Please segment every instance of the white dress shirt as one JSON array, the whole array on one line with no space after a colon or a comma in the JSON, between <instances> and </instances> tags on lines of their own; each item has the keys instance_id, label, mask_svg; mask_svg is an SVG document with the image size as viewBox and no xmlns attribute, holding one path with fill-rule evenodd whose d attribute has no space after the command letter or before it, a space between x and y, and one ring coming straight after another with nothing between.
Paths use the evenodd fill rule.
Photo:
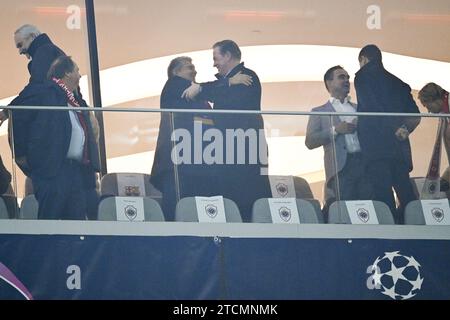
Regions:
<instances>
[{"instance_id":1,"label":"white dress shirt","mask_svg":"<svg viewBox=\"0 0 450 320\"><path fill-rule=\"evenodd\" d=\"M85 136L83 128L80 123L77 115L75 111L69 111L69 114L72 128L70 144L67 154L68 159L76 160L81 162L83 158L84 145L85 141Z\"/></svg>"},{"instance_id":2,"label":"white dress shirt","mask_svg":"<svg viewBox=\"0 0 450 320\"><path fill-rule=\"evenodd\" d=\"M350 103L350 97L346 97L343 103L338 99L331 97L329 100L336 112L356 112L356 109ZM351 134L344 134L347 150L350 153L360 152L361 150L360 144L356 132ZM350 116L343 116L339 116L340 120L346 122L350 123L356 121L357 117L349 115Z\"/></svg>"}]
</instances>

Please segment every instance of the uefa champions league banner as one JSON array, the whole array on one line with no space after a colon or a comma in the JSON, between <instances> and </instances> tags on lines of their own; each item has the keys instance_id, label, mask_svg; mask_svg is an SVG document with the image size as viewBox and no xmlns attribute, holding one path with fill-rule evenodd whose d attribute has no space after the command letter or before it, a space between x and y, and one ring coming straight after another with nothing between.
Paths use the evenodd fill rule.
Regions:
<instances>
[{"instance_id":1,"label":"uefa champions league banner","mask_svg":"<svg viewBox=\"0 0 450 320\"><path fill-rule=\"evenodd\" d=\"M152 236L88 236L0 235L0 299L201 299L248 299L252 300L267 299L375 299L398 300L421 299L450 299L450 294L450 249L450 241L434 240L367 240L275 238L225 238L181 236L166 237Z\"/></svg>"}]
</instances>

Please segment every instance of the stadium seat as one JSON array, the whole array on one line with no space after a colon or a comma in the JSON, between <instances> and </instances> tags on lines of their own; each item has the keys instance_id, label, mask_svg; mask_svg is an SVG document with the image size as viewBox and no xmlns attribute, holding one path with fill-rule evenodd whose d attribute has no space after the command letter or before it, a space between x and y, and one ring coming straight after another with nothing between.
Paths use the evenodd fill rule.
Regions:
<instances>
[{"instance_id":1,"label":"stadium seat","mask_svg":"<svg viewBox=\"0 0 450 320\"><path fill-rule=\"evenodd\" d=\"M3 198L0 197L0 219L9 219L9 216L7 208L5 203L3 199Z\"/></svg>"},{"instance_id":2,"label":"stadium seat","mask_svg":"<svg viewBox=\"0 0 450 320\"><path fill-rule=\"evenodd\" d=\"M18 217L19 213L19 209L17 201L17 199L14 195L6 194L5 194L0 196L3 199L7 209L8 214L10 219L14 219Z\"/></svg>"},{"instance_id":3,"label":"stadium seat","mask_svg":"<svg viewBox=\"0 0 450 320\"><path fill-rule=\"evenodd\" d=\"M259 223L272 223L272 215L271 217L269 202L267 198L262 198L255 201L252 211L252 222ZM317 215L316 210L311 202L301 199L296 199L297 209L298 209L299 219L300 223L310 223L315 224L320 222Z\"/></svg>"},{"instance_id":4,"label":"stadium seat","mask_svg":"<svg viewBox=\"0 0 450 320\"><path fill-rule=\"evenodd\" d=\"M410 180L412 184L413 188L413 190L418 200L419 198L420 200L420 193L421 195L423 185L425 181L425 177L411 177ZM440 192L439 197L442 198L446 198L446 196L445 192Z\"/></svg>"},{"instance_id":5,"label":"stadium seat","mask_svg":"<svg viewBox=\"0 0 450 320\"><path fill-rule=\"evenodd\" d=\"M120 196L120 193L118 189L118 173L109 173L102 177L101 182L100 190L101 192L101 196ZM146 174L136 173L125 173L126 175L135 176L136 180L143 176L145 190L141 196L145 196L148 197L153 198L157 200L161 199L161 192L154 187L150 182L150 175Z\"/></svg>"},{"instance_id":6,"label":"stadium seat","mask_svg":"<svg viewBox=\"0 0 450 320\"><path fill-rule=\"evenodd\" d=\"M405 209L405 224L408 225L425 225L426 223L421 202L420 200L415 200L408 203L408 204Z\"/></svg>"},{"instance_id":7,"label":"stadium seat","mask_svg":"<svg viewBox=\"0 0 450 320\"><path fill-rule=\"evenodd\" d=\"M313 199L314 197L310 187L308 183L305 179L296 176L292 176L293 177L294 187L297 199ZM270 175L269 178L274 178L281 177L279 178L291 177L289 176Z\"/></svg>"},{"instance_id":8,"label":"stadium seat","mask_svg":"<svg viewBox=\"0 0 450 320\"><path fill-rule=\"evenodd\" d=\"M117 221L116 197L109 197L104 199L99 203L98 214L98 220L105 221ZM144 203L144 221L164 221L164 216L162 211L159 205L155 200L148 197L129 197L132 198L142 198Z\"/></svg>"},{"instance_id":9,"label":"stadium seat","mask_svg":"<svg viewBox=\"0 0 450 320\"><path fill-rule=\"evenodd\" d=\"M175 221L186 222L199 222L196 203L195 197L187 197L182 199L177 203L176 210L176 214ZM223 198L225 211L226 222L230 222L241 223L242 219L238 208L235 202L227 198Z\"/></svg>"},{"instance_id":10,"label":"stadium seat","mask_svg":"<svg viewBox=\"0 0 450 320\"><path fill-rule=\"evenodd\" d=\"M329 218L328 223L333 224L351 224L350 216L349 215L346 204L346 201L337 201L332 203L329 210ZM373 201L373 203L378 220L379 224L390 225L395 224L393 216L389 208L385 203L378 201Z\"/></svg>"},{"instance_id":11,"label":"stadium seat","mask_svg":"<svg viewBox=\"0 0 450 320\"><path fill-rule=\"evenodd\" d=\"M30 220L34 220L38 219L38 207L39 209L38 203L34 195L28 195L22 200L19 217L21 219Z\"/></svg>"}]
</instances>

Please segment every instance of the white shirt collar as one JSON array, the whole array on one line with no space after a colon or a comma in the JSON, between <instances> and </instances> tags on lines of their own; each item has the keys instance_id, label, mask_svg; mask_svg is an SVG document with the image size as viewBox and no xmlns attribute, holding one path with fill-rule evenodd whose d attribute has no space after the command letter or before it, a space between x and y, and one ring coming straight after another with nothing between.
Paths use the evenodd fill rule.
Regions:
<instances>
[{"instance_id":1,"label":"white shirt collar","mask_svg":"<svg viewBox=\"0 0 450 320\"><path fill-rule=\"evenodd\" d=\"M334 97L330 97L329 101L332 105L333 104L338 102L341 103L340 100ZM351 101L351 96L347 96L344 100L344 103L342 104L350 103Z\"/></svg>"}]
</instances>

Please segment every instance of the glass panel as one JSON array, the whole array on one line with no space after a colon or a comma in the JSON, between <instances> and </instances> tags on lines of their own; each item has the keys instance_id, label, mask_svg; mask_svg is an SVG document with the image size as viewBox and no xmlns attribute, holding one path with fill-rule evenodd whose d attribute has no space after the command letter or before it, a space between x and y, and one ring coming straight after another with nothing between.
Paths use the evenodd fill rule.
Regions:
<instances>
[{"instance_id":1,"label":"glass panel","mask_svg":"<svg viewBox=\"0 0 450 320\"><path fill-rule=\"evenodd\" d=\"M87 83L88 63L88 50L86 46L85 10L83 0L67 1L46 1L26 0L19 3L7 2L2 3L1 18L1 24L3 31L0 40L2 47L0 54L0 68L4 74L8 74L8 81L3 81L0 86L0 105L8 105L29 82L41 83L46 79L48 70L52 62L63 52L71 56L78 66L82 77L80 82L81 92L84 98L89 102L89 95ZM7 129L10 125L6 120L2 125L0 130L2 145L2 158L6 167L12 174L12 188L8 191L9 195L15 196L20 204L25 197L34 194L32 183L18 167L12 165L11 157L12 153L7 141ZM25 101L26 92L23 96L14 102L18 105L39 104L29 99ZM15 34L15 31L25 24L31 24L37 28L28 27ZM19 217L18 209L11 216ZM28 65L28 57L33 58L32 63ZM49 46L51 41L56 47ZM26 131L31 126L25 125Z\"/></svg>"},{"instance_id":2,"label":"glass panel","mask_svg":"<svg viewBox=\"0 0 450 320\"><path fill-rule=\"evenodd\" d=\"M166 105L160 101L170 63L176 56L190 56L198 74L195 80L200 83L215 80L211 46L217 41L229 37L239 43L245 65L255 71L261 83L261 110L308 112L327 102L330 96L323 83L324 72L331 66L341 64L347 71L351 82L359 69L358 56L361 44L373 39L385 52L383 59L387 69L398 75L413 88L413 97L425 82L435 79L446 86L445 74L448 67L445 45L438 47L430 45L445 36L445 28L435 28L447 23L445 16L435 14L449 11L445 1L433 1L425 7L418 1L405 7L402 1L392 1L380 8L367 1L351 4L353 16L358 12L363 19L346 19L339 37L322 35L324 28L330 29L336 25L329 12L344 14L342 5L329 2L251 1L244 4L171 1L161 4L145 1L128 2L116 0L107 0L96 3L96 11L103 105L127 108L204 108L205 106L170 103ZM268 175L286 175L304 178L312 188L312 195L326 210L334 200L346 200L354 198L346 194L344 167L339 148L348 146L347 135L338 132L327 148L336 156L329 158L321 144L305 150L308 122L315 118L328 123L323 129L332 135L335 117L304 114L296 116L282 115L263 115L269 152ZM11 39L11 33L24 21L35 24L76 61L83 75L88 74L84 1L70 1L46 2L29 0L19 4L4 4L5 30L3 41L5 50L1 51L0 68L12 77L0 87L1 104L7 104L28 82L29 74ZM130 113L105 113L105 136L109 173L130 172L150 174L159 130L160 113ZM252 202L263 195L273 195L264 178L257 183L231 165L229 173L224 165L196 165L195 138L190 150L194 164L174 167L173 175L176 198L199 195L216 195L226 190L239 203L241 197L247 200L241 205L245 222L251 220ZM193 114L170 113L171 131L187 128L188 132L195 131L195 124L202 122L201 137L209 129L218 129L224 140L222 154L224 163L229 155L226 145L226 129L262 129L259 116L214 113L208 122ZM419 133L426 123L433 123L434 119L425 119L411 136L414 168L410 176L424 176L428 168L428 157L417 157L415 139L430 138L433 142L435 131ZM25 177L21 171L8 166L6 126L4 122L1 133L4 145L2 157L6 166L12 173L13 193L21 200L25 195ZM87 77L82 77L81 92L89 104ZM243 108L233 105L224 107L211 101L210 106L217 110ZM350 86L350 95L357 104L357 92ZM411 69L429 70L429 74L407 72ZM201 141L203 152L212 141ZM243 153L248 156L252 146L246 146ZM170 209L168 221L174 219L175 213ZM235 149L233 162L237 162L239 153ZM287 30L305 30L293 35ZM360 164L357 155L349 158ZM214 176L218 181L210 182L208 176ZM155 196L162 205L162 194ZM142 28L149 20L152 27ZM206 178L199 174L210 170ZM424 42L410 41L422 37ZM279 130L279 137L270 130ZM183 25L181 37L178 24ZM192 183L204 179L205 183ZM325 186L326 176L331 177ZM420 145L431 147L423 141ZM214 100L203 96L202 100ZM373 198L361 195L357 198ZM208 24L208 33L203 31ZM117 50L118 45L126 50Z\"/></svg>"},{"instance_id":3,"label":"glass panel","mask_svg":"<svg viewBox=\"0 0 450 320\"><path fill-rule=\"evenodd\" d=\"M0 216L2 219L9 218L16 218L18 214L17 196L16 198L17 190L16 177L17 177L15 168L10 151L7 132L1 132L3 133L0 137L1 150L0 159L0 196L3 201L4 208L0 202ZM6 131L8 125L4 125L1 129L2 131ZM4 114L7 114L6 109ZM4 211L6 208L6 212Z\"/></svg>"}]
</instances>

